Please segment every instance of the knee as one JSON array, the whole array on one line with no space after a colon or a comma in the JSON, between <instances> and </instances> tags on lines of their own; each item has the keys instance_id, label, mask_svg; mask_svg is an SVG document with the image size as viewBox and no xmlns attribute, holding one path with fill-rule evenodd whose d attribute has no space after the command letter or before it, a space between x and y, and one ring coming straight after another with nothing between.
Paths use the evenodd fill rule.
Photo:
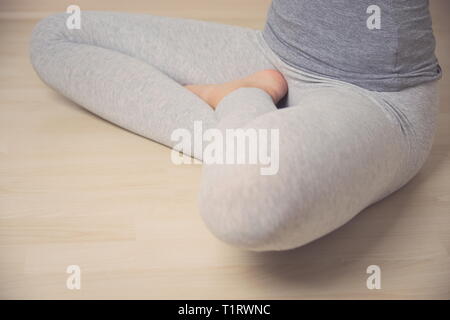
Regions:
<instances>
[{"instance_id":1,"label":"knee","mask_svg":"<svg viewBox=\"0 0 450 320\"><path fill-rule=\"evenodd\" d=\"M57 13L49 16L39 21L34 27L32 32L31 39L32 43L37 40L40 41L47 41L52 39L55 40L55 36L61 33L66 27L66 22L68 15L65 13Z\"/></svg>"},{"instance_id":2,"label":"knee","mask_svg":"<svg viewBox=\"0 0 450 320\"><path fill-rule=\"evenodd\" d=\"M61 40L62 35L64 31L67 14L63 13L57 13L49 16L38 22L33 29L31 36L30 45L30 55L33 65L40 59L44 57L48 51L54 44Z\"/></svg>"},{"instance_id":3,"label":"knee","mask_svg":"<svg viewBox=\"0 0 450 320\"><path fill-rule=\"evenodd\" d=\"M55 67L59 62L61 66L61 53L70 51L72 48L68 42L71 36L67 27L66 22L68 15L65 13L58 13L49 16L38 22L35 26L32 32L29 47L30 56L29 54L31 64L38 75L43 81L51 86L52 79L54 79L56 74L60 74L61 70Z\"/></svg>"},{"instance_id":4,"label":"knee","mask_svg":"<svg viewBox=\"0 0 450 320\"><path fill-rule=\"evenodd\" d=\"M301 204L300 199L287 192L283 186L284 180L278 176L261 176L257 166L243 165L208 165L203 168L202 186L200 194L200 213L207 226L214 235L221 240L233 246L256 251L283 250L294 248L300 244L292 237L296 227L293 223L294 219L294 213L298 215Z\"/></svg>"}]
</instances>

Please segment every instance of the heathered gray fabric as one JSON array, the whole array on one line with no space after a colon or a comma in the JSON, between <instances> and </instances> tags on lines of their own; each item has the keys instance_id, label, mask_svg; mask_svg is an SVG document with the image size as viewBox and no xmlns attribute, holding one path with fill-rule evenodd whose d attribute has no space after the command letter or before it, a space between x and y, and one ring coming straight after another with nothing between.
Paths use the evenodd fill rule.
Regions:
<instances>
[{"instance_id":1,"label":"heathered gray fabric","mask_svg":"<svg viewBox=\"0 0 450 320\"><path fill-rule=\"evenodd\" d=\"M233 245L252 250L279 250L293 248L311 241L341 226L364 208L390 194L410 180L422 166L430 150L435 130L438 107L435 81L397 92L375 92L344 82L314 75L295 68L281 60L266 44L260 31L205 22L140 15L100 12L82 12L82 30L68 30L65 26L66 14L53 15L39 23L33 31L31 43L31 61L38 74L47 84L87 109L116 124L165 145L173 146L170 136L174 129L183 128L192 130L194 120L203 121L203 128L248 128L280 130L280 168L277 175L261 176L258 165L204 165L200 198L200 212L207 226L219 238ZM257 88L242 88L225 97L214 111L202 100L184 88L183 84L225 82L268 68L279 70L288 81L289 94L278 110L267 93ZM203 154L193 153L200 160Z\"/></svg>"},{"instance_id":2,"label":"heathered gray fabric","mask_svg":"<svg viewBox=\"0 0 450 320\"><path fill-rule=\"evenodd\" d=\"M440 78L441 70L434 54L435 44L427 0L274 0L269 11L264 33L265 39L271 48L286 62L304 71L345 81L375 91L396 91ZM368 29L367 22L373 15L373 11L366 11L372 4L380 7L380 29Z\"/></svg>"}]
</instances>

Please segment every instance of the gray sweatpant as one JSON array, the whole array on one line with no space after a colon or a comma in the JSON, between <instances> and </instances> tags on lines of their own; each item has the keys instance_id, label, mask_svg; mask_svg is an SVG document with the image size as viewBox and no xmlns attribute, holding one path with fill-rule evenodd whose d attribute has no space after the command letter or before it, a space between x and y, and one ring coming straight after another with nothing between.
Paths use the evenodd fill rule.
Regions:
<instances>
[{"instance_id":1,"label":"gray sweatpant","mask_svg":"<svg viewBox=\"0 0 450 320\"><path fill-rule=\"evenodd\" d=\"M81 30L66 28L67 14L53 15L42 21L34 29L31 42L31 62L45 83L92 112L120 126L168 146L175 146L170 136L175 129L184 128L192 131L194 121L202 121L203 128L250 128L279 130L279 172L275 175L261 175L257 165L204 164L200 199L200 212L209 229L219 238L233 245L253 250L283 250L303 245L341 226L369 205L385 197L407 183L419 170L429 154L435 131L438 108L436 82L430 82L398 92L374 92L343 82L311 75L288 65L273 53L264 41L260 31L206 22L142 15L102 12L81 12ZM289 94L277 108L268 94L257 88L240 88L224 98L215 111L182 85L220 83L243 77L264 69L278 69L285 77L289 86ZM202 153L194 151L193 156L201 160Z\"/></svg>"}]
</instances>

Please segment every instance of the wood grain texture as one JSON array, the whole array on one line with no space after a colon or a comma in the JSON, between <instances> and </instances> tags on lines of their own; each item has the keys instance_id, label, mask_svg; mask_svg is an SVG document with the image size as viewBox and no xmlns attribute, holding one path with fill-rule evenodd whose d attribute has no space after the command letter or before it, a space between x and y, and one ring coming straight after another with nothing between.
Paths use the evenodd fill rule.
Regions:
<instances>
[{"instance_id":1,"label":"wood grain texture","mask_svg":"<svg viewBox=\"0 0 450 320\"><path fill-rule=\"evenodd\" d=\"M450 79L445 72L450 69L450 2L446 0L431 0L435 33L438 43L437 53L444 71L441 87L441 112L438 132L431 155L422 171L406 186L388 198L368 208L349 223L335 232L301 248L285 252L253 253L232 248L216 240L206 229L198 214L197 201L201 166L176 166L171 163L169 149L126 131L100 119L46 87L32 70L28 57L28 42L33 24L52 12L64 11L69 4L75 3L85 10L127 11L199 19L259 28L263 26L269 0L227 0L101 1L1 0L0 7L0 298L61 299L101 298L150 299L229 299L233 298L302 299L343 299L450 298ZM374 263L382 268L382 290L366 289L366 267ZM79 265L82 271L82 289L74 291L66 289L66 266Z\"/></svg>"}]
</instances>

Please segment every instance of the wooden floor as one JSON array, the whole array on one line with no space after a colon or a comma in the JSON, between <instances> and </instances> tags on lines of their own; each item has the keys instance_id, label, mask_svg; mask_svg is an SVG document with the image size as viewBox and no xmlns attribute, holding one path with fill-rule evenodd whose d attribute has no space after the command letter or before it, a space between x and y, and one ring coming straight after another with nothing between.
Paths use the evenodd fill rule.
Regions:
<instances>
[{"instance_id":1,"label":"wooden floor","mask_svg":"<svg viewBox=\"0 0 450 320\"><path fill-rule=\"evenodd\" d=\"M441 105L440 126L430 158L418 176L405 187L381 202L367 209L349 223L332 234L301 248L285 252L253 253L232 248L216 240L206 229L198 214L196 203L201 166L177 167L171 163L169 149L119 128L98 118L51 90L40 81L30 66L27 46L32 27L38 20L53 12L64 11L69 4L75 3L85 10L114 10L193 18L258 28L262 28L269 0L196 0L187 2L182 0L74 1L30 1L1 0L0 6L0 298L57 298L198 299L262 298L269 299L353 298L381 299L450 298L450 77L445 73L450 71L450 2L446 0L431 0L435 32L438 44L437 53L444 71L441 87ZM368 290L366 268L370 265L381 266L381 290ZM66 267L77 264L81 269L81 290L68 290Z\"/></svg>"}]
</instances>

